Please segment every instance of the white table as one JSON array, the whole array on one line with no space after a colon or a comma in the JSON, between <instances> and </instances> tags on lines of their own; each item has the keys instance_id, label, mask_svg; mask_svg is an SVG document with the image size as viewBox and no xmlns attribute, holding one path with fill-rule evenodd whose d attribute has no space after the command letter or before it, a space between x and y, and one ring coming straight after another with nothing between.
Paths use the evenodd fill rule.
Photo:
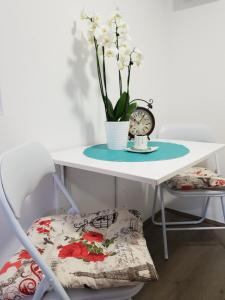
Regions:
<instances>
[{"instance_id":1,"label":"white table","mask_svg":"<svg viewBox=\"0 0 225 300\"><path fill-rule=\"evenodd\" d=\"M83 152L87 147L70 148L51 153L53 159L56 164L65 167L70 167L113 176L120 178L123 178L150 184L154 186L159 185L175 175L179 172L184 170L206 159L220 150L225 148L224 144L209 143L174 140L154 140L157 141L172 142L182 144L191 150L188 154L182 157L174 159L161 161L133 162L116 162L96 160L85 156Z\"/></svg>"},{"instance_id":2,"label":"white table","mask_svg":"<svg viewBox=\"0 0 225 300\"><path fill-rule=\"evenodd\" d=\"M114 176L115 180L115 206L117 207L118 202L117 195L117 178L123 178L149 184L155 187L156 192L162 193L161 184L181 171L182 171L205 160L219 151L225 148L225 144L186 141L174 140L160 140L155 141L172 142L186 146L191 151L186 155L179 158L169 160L157 161L135 162L116 162L96 160L85 156L83 152L87 147L70 148L52 153L52 157L55 163L60 166L62 180L64 181L64 167L70 167L103 174ZM164 209L164 203L162 202L162 207L163 231L164 245L166 238L166 233ZM168 258L167 249L167 245L165 250L166 254Z\"/></svg>"}]
</instances>

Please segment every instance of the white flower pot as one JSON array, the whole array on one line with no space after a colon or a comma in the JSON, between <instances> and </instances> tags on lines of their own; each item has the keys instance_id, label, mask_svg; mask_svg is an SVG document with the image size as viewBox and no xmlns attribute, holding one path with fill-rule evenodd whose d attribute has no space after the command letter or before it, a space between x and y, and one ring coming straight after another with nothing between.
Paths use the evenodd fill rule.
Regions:
<instances>
[{"instance_id":1,"label":"white flower pot","mask_svg":"<svg viewBox=\"0 0 225 300\"><path fill-rule=\"evenodd\" d=\"M115 122L110 122L106 121L105 124L106 131L107 145L109 149L114 150L122 150L126 148L128 139L129 121Z\"/></svg>"}]
</instances>

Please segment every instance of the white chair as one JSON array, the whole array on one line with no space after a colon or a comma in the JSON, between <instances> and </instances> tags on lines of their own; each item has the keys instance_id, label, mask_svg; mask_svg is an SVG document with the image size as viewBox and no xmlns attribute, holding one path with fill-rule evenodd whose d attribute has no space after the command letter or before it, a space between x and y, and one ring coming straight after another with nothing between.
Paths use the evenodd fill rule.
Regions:
<instances>
[{"instance_id":1,"label":"white chair","mask_svg":"<svg viewBox=\"0 0 225 300\"><path fill-rule=\"evenodd\" d=\"M164 255L165 259L168 259L167 231L196 230L223 229L225 229L225 226L211 226L199 227L201 226L190 227L190 225L196 225L201 223L205 220L209 204L212 198L219 197L221 204L223 216L225 222L225 208L223 200L225 194L225 190L203 190L181 191L169 189L166 183L163 183L160 187L156 187L154 200L152 214L152 218L153 224L157 225L162 226L163 235L164 251ZM183 198L194 197L202 199L206 199L205 200L202 207L202 212L201 217L197 220L192 221L174 222L166 222L165 214L164 193L166 191L177 197ZM168 139L187 140L205 142L214 142L213 134L210 129L206 125L200 124L169 124L162 127L158 135L159 139ZM162 219L160 223L155 220L155 214L158 198L160 199L161 207L161 211ZM218 174L220 174L218 159L216 153L213 158L215 167L214 171ZM174 225L188 225L185 227L171 227Z\"/></svg>"},{"instance_id":2,"label":"white chair","mask_svg":"<svg viewBox=\"0 0 225 300\"><path fill-rule=\"evenodd\" d=\"M0 197L6 216L12 225L15 233L21 243L28 251L39 266L45 276L40 283L33 297L29 296L26 298L35 300L40 299L54 300L58 299L69 300L67 299L85 300L89 299L96 300L116 299L120 300L129 299L139 292L143 285L142 283L129 287L111 288L99 290L83 289L71 289L65 290L60 283L51 269L46 264L41 255L30 241L20 224L21 208L22 203L25 198L32 193L39 183L42 178L47 175L52 175L58 187L63 193L73 209L76 213L80 212L78 208L68 192L55 173L55 168L54 163L46 149L38 143L32 143L17 148L4 154L1 159L0 168Z\"/></svg>"}]
</instances>

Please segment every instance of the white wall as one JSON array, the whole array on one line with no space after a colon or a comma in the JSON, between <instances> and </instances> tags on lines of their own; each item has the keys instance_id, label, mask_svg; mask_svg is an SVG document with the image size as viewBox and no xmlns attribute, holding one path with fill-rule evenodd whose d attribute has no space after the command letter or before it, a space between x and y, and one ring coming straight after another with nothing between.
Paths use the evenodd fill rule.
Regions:
<instances>
[{"instance_id":1,"label":"white wall","mask_svg":"<svg viewBox=\"0 0 225 300\"><path fill-rule=\"evenodd\" d=\"M159 106L164 96L163 86L167 33L168 2L164 0L142 0L141 3L134 0L116 0L112 1L96 0L80 1L68 0L64 1L56 0L0 0L0 87L4 108L4 116L0 118L0 152L4 151L15 145L32 140L39 141L47 146L50 151L71 146L97 143L104 140L104 114L99 91L94 62L91 53L82 35L85 26L80 19L80 13L82 9L95 10L103 16L109 15L118 5L131 28L132 42L143 51L145 59L143 65L132 76L132 97L156 98L155 107L155 114L159 114ZM85 172L68 170L68 177L72 184L72 191L79 200L82 210L95 210L106 206L110 207L114 205L114 183L113 178L105 176L93 176ZM148 200L148 187L124 181L119 182L119 196L121 204L125 203L129 194L129 205L143 210L145 219L150 213L150 204ZM14 246L13 235L0 210L0 242L1 262ZM50 182L43 184L37 193L42 193L45 204L47 187L52 188ZM116 99L118 92L114 87L114 77L111 81L112 98ZM30 207L25 224L37 210ZM74 21L76 21L76 36L72 35ZM52 197L49 197L49 210L53 204Z\"/></svg>"},{"instance_id":2,"label":"white wall","mask_svg":"<svg viewBox=\"0 0 225 300\"><path fill-rule=\"evenodd\" d=\"M170 37L168 46L167 73L167 89L168 95L167 99L164 103L163 118L163 122L191 122L195 123L202 122L211 126L214 131L216 141L223 143L225 142L225 120L224 116L225 106L225 37L224 33L225 23L225 0L219 0L203 5L197 6L187 9L183 9L175 11L171 11L169 23L170 29ZM192 201L174 201L171 207L197 214L200 212L198 202L196 210L196 200ZM215 200L207 217L220 221L222 221L221 208L217 205ZM220 161L222 172L225 175L225 154L223 151ZM204 1L195 0L188 2L194 5L195 3ZM176 4L186 1L179 0L173 2Z\"/></svg>"}]
</instances>

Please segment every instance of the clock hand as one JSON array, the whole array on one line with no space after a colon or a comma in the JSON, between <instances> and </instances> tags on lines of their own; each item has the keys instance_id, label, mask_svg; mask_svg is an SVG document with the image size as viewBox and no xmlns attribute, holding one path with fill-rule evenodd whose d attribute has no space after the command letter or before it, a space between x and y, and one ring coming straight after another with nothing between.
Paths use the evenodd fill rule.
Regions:
<instances>
[{"instance_id":1,"label":"clock hand","mask_svg":"<svg viewBox=\"0 0 225 300\"><path fill-rule=\"evenodd\" d=\"M145 115L143 113L143 115L140 120L140 122L141 122Z\"/></svg>"}]
</instances>

